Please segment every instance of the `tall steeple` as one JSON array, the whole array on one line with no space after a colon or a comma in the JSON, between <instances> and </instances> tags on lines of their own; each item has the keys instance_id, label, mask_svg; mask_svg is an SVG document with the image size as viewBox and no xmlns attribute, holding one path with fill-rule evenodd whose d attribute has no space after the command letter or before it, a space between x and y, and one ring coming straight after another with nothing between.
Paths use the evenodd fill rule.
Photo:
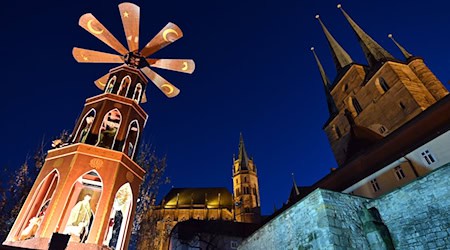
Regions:
<instances>
[{"instance_id":1,"label":"tall steeple","mask_svg":"<svg viewBox=\"0 0 450 250\"><path fill-rule=\"evenodd\" d=\"M366 58L370 66L374 66L380 63L389 59L395 59L392 55L383 48L366 33L365 33L343 9L340 3L337 6L342 12L356 34L359 42L362 48Z\"/></svg>"},{"instance_id":2,"label":"tall steeple","mask_svg":"<svg viewBox=\"0 0 450 250\"><path fill-rule=\"evenodd\" d=\"M235 215L236 221L241 222L255 223L260 221L260 204L259 187L256 166L253 161L253 159L249 159L245 149L243 137L241 132L240 136L239 151L238 159L235 159L233 163L233 184L235 208Z\"/></svg>"},{"instance_id":3,"label":"tall steeple","mask_svg":"<svg viewBox=\"0 0 450 250\"><path fill-rule=\"evenodd\" d=\"M314 56L318 66L322 79L325 93L327 101L328 108L330 115L333 115L338 113L338 110L332 97L330 91L330 83L329 79L326 74L322 65L317 55L316 55L314 47L311 47L311 50Z\"/></svg>"},{"instance_id":4,"label":"tall steeple","mask_svg":"<svg viewBox=\"0 0 450 250\"><path fill-rule=\"evenodd\" d=\"M296 194L297 196L301 194L300 193L296 182L295 179L294 173L291 173L293 182L293 186Z\"/></svg>"},{"instance_id":5,"label":"tall steeple","mask_svg":"<svg viewBox=\"0 0 450 250\"><path fill-rule=\"evenodd\" d=\"M402 46L395 40L392 34L388 34L388 39L389 37L400 50L405 58L406 59L408 59L414 56L411 54Z\"/></svg>"},{"instance_id":6,"label":"tall steeple","mask_svg":"<svg viewBox=\"0 0 450 250\"><path fill-rule=\"evenodd\" d=\"M321 20L319 15L314 16L319 22L327 39L330 48L337 72L339 72L345 67L353 62L352 58L349 55L335 39L328 30Z\"/></svg>"},{"instance_id":7,"label":"tall steeple","mask_svg":"<svg viewBox=\"0 0 450 250\"><path fill-rule=\"evenodd\" d=\"M245 149L245 147L242 133L240 133L239 153L238 157L239 163L240 161L240 166L241 170L248 170L248 165L249 159Z\"/></svg>"}]
</instances>

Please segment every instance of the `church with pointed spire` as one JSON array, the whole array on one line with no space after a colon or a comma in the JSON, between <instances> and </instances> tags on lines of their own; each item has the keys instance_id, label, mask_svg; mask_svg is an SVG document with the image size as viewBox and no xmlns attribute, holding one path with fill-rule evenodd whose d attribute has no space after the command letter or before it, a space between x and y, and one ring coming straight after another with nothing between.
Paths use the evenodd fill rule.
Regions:
<instances>
[{"instance_id":1,"label":"church with pointed spire","mask_svg":"<svg viewBox=\"0 0 450 250\"><path fill-rule=\"evenodd\" d=\"M171 231L178 227L182 227L188 224L196 223L195 230L201 230L198 224L208 228L206 232L211 233L210 226L215 225L226 228L229 232L220 232L226 236L230 232L235 236L235 242L247 235L249 228L254 228L261 220L260 197L257 170L256 165L251 157L248 156L244 143L242 132L240 135L238 151L238 157L233 156L232 174L233 188L232 193L226 187L188 187L172 188L162 199L158 205L154 205L150 211L151 215L156 221L156 227L157 231L153 240L152 245L154 249L168 249L171 241L179 238L171 239ZM144 246L149 246L149 242L144 241L139 243Z\"/></svg>"},{"instance_id":2,"label":"church with pointed spire","mask_svg":"<svg viewBox=\"0 0 450 250\"><path fill-rule=\"evenodd\" d=\"M349 55L333 36L319 15L316 17L327 41L336 70L336 76L330 81L316 49L311 48L322 82L329 116L323 127L337 164L330 167L330 172L311 185L297 184L293 175L293 185L286 203L263 221L261 227L244 241L238 248L244 250L263 249L449 249L448 233L450 200L450 189L448 183L450 172L450 97L446 88L426 65L423 59L409 52L389 33L388 37L400 51L404 58L396 58L364 31L339 4L338 8L354 32L367 62L358 62Z\"/></svg>"},{"instance_id":3,"label":"church with pointed spire","mask_svg":"<svg viewBox=\"0 0 450 250\"><path fill-rule=\"evenodd\" d=\"M413 56L395 41L405 57L404 60L396 59L364 31L345 11L339 4L338 7L354 32L367 60L367 64L354 62L348 54L332 35L318 15L316 16L322 28L331 51L332 57L336 67L336 77L331 84L314 50L313 51L325 89L326 98L330 116L324 126L324 130L327 136L338 165L344 165L357 155L360 149L372 145L393 132L443 98L448 95L448 91L424 63L422 58Z\"/></svg>"}]
</instances>

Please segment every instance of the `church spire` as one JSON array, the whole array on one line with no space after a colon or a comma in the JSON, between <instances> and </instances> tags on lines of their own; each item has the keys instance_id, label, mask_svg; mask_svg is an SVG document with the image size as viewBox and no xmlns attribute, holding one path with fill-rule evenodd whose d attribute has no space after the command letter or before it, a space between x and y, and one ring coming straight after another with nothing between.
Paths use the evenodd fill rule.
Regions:
<instances>
[{"instance_id":1,"label":"church spire","mask_svg":"<svg viewBox=\"0 0 450 250\"><path fill-rule=\"evenodd\" d=\"M314 16L319 22L327 39L332 55L335 65L336 69L338 72L344 68L346 66L352 63L353 63L353 61L349 55L334 38L321 20L319 15Z\"/></svg>"},{"instance_id":2,"label":"church spire","mask_svg":"<svg viewBox=\"0 0 450 250\"><path fill-rule=\"evenodd\" d=\"M311 47L311 50L314 56L318 66L322 79L325 93L327 101L328 108L330 115L337 114L338 112L338 110L332 97L330 91L330 82L319 59L315 51L314 47Z\"/></svg>"},{"instance_id":3,"label":"church spire","mask_svg":"<svg viewBox=\"0 0 450 250\"><path fill-rule=\"evenodd\" d=\"M245 147L242 133L240 133L240 137L239 150L238 160L240 161L240 169L243 170L248 170L248 163L249 159L245 149Z\"/></svg>"},{"instance_id":4,"label":"church spire","mask_svg":"<svg viewBox=\"0 0 450 250\"><path fill-rule=\"evenodd\" d=\"M380 62L385 61L389 59L394 59L392 55L383 48L366 33L365 33L343 9L340 3L337 6L342 12L356 34L359 42L362 48L370 67L376 65Z\"/></svg>"},{"instance_id":5,"label":"church spire","mask_svg":"<svg viewBox=\"0 0 450 250\"><path fill-rule=\"evenodd\" d=\"M414 56L411 54L402 46L395 40L392 34L388 34L388 39L389 37L400 50L405 58L406 59L408 59Z\"/></svg>"},{"instance_id":6,"label":"church spire","mask_svg":"<svg viewBox=\"0 0 450 250\"><path fill-rule=\"evenodd\" d=\"M292 175L293 184L294 188L295 191L297 196L301 194L300 193L297 185L295 179L294 173L290 174Z\"/></svg>"}]
</instances>

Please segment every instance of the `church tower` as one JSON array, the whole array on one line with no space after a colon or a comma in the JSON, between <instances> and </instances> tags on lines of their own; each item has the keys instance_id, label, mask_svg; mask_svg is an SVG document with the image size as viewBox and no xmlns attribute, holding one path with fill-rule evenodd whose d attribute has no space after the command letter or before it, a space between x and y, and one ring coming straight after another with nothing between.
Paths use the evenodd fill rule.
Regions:
<instances>
[{"instance_id":1,"label":"church tower","mask_svg":"<svg viewBox=\"0 0 450 250\"><path fill-rule=\"evenodd\" d=\"M128 44L128 50L90 13L84 14L79 21L80 26L120 54L118 55L74 47L72 54L79 63L118 63L123 65L112 69L106 75L95 81L96 86L103 90L102 94L87 99L69 141L60 143L53 149L49 151L44 164L4 244L33 249L47 249L57 238L69 240L68 249L128 249L140 185L146 172L135 161L140 139L148 117L140 104L147 101L145 93L148 81L146 75L169 99L179 94L180 90L151 69L155 67L186 73L192 73L196 67L192 59L153 59L147 57L182 37L182 29L170 22L138 52L140 7L131 3L121 3L119 8Z\"/></svg>"},{"instance_id":2,"label":"church tower","mask_svg":"<svg viewBox=\"0 0 450 250\"><path fill-rule=\"evenodd\" d=\"M260 208L260 200L258 180L256 165L254 164L253 159L249 158L246 151L242 134L240 134L239 153L237 159L233 158L233 185L235 205L235 217L237 222L258 223L260 220L261 213Z\"/></svg>"},{"instance_id":3,"label":"church tower","mask_svg":"<svg viewBox=\"0 0 450 250\"><path fill-rule=\"evenodd\" d=\"M339 166L344 165L360 152L374 144L400 127L404 124L447 95L448 92L443 85L427 67L421 58L413 56L397 43L407 61L396 59L359 27L352 18L338 5L354 32L367 60L368 64L361 64L354 62L345 50L338 43L330 33L318 15L316 16L323 30L329 45L337 71L336 79L331 83L326 76L318 57L314 54L324 83L330 117L325 124L324 128Z\"/></svg>"}]
</instances>

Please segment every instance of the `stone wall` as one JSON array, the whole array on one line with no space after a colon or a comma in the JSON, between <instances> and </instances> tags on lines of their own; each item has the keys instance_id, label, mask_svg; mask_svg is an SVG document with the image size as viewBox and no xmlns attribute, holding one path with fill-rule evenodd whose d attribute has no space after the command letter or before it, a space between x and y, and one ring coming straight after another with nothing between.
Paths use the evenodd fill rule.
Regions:
<instances>
[{"instance_id":1,"label":"stone wall","mask_svg":"<svg viewBox=\"0 0 450 250\"><path fill-rule=\"evenodd\" d=\"M430 173L430 174L378 198L373 200L325 190L318 189L268 222L244 241L238 248L243 250L258 249L394 249L446 249L450 249L450 186L448 181L450 176L450 164L448 164Z\"/></svg>"},{"instance_id":2,"label":"stone wall","mask_svg":"<svg viewBox=\"0 0 450 250\"><path fill-rule=\"evenodd\" d=\"M389 229L391 235L396 249L414 249L418 248L433 249L450 249L450 187L449 183L450 173L450 164L446 164L428 175L413 182L407 185L368 203L367 207L376 207L380 214L384 223Z\"/></svg>"},{"instance_id":3,"label":"stone wall","mask_svg":"<svg viewBox=\"0 0 450 250\"><path fill-rule=\"evenodd\" d=\"M364 203L368 201L366 199L325 190L317 189L302 200L291 207L270 221L248 238L240 245L239 249L343 249L347 248L368 249L368 243L364 234L361 221L359 218L358 211L364 208Z\"/></svg>"}]
</instances>

